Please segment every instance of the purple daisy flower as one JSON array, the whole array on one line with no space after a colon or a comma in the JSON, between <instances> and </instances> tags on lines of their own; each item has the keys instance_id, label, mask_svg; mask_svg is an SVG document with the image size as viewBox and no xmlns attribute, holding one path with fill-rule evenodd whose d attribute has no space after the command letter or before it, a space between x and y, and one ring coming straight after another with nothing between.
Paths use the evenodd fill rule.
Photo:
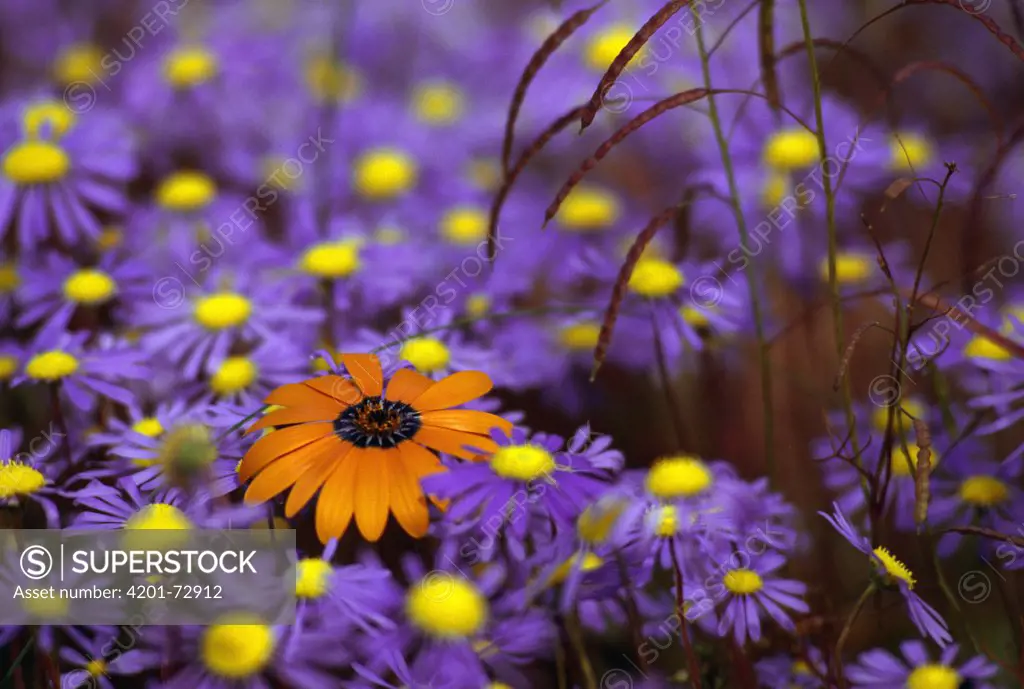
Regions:
<instances>
[{"instance_id":1,"label":"purple daisy flower","mask_svg":"<svg viewBox=\"0 0 1024 689\"><path fill-rule=\"evenodd\" d=\"M56 253L47 253L36 267L26 267L23 272L24 282L18 293L22 309L15 323L18 327L30 326L45 320L45 327L65 328L79 310L109 310L110 317L117 321L140 300L148 298L152 294L149 268L137 260L104 254L94 266L82 266Z\"/></svg>"},{"instance_id":2,"label":"purple daisy flower","mask_svg":"<svg viewBox=\"0 0 1024 689\"><path fill-rule=\"evenodd\" d=\"M166 355L170 361L181 366L181 375L187 379L196 378L203 367L216 366L225 360L232 346L240 343L281 339L285 330L293 344L303 341L303 335L312 343L311 330L323 317L321 311L292 304L290 290L282 290L281 284L258 279L256 275L240 272L225 273L209 274L208 287L183 302L181 292L175 293L173 301L156 300L158 308L135 318L135 325L146 330L140 342L149 352Z\"/></svg>"},{"instance_id":3,"label":"purple daisy flower","mask_svg":"<svg viewBox=\"0 0 1024 689\"><path fill-rule=\"evenodd\" d=\"M272 626L251 615L224 615L218 622L202 627L148 627L141 647L129 651L122 656L127 662L150 669L168 668L172 673L161 685L168 689L261 689L274 685L335 688L343 686L337 674L351 663L350 655L338 643L338 629L328 626L319 629ZM290 635L299 635L293 641Z\"/></svg>"},{"instance_id":4,"label":"purple daisy flower","mask_svg":"<svg viewBox=\"0 0 1024 689\"><path fill-rule=\"evenodd\" d=\"M173 421L174 425L156 436L135 433L127 434L123 443L109 449L110 455L130 461L126 462L110 462L110 466L88 472L93 476L120 476L128 472L142 491L150 491L166 488L178 488L194 490L213 498L227 494L238 487L237 467L242 458L247 441L242 438L239 429L227 432L240 417L208 408L198 407Z\"/></svg>"},{"instance_id":5,"label":"purple daisy flower","mask_svg":"<svg viewBox=\"0 0 1024 689\"><path fill-rule=\"evenodd\" d=\"M750 557L743 567L731 567L732 560L720 566L716 583L722 587L720 602L724 605L717 630L720 636L726 636L731 630L737 644L742 645L748 638L755 643L761 639L761 616L765 613L785 630L795 633L795 625L785 609L801 613L808 613L810 608L802 598L806 592L806 585L798 581L778 578L776 573L785 563L785 558L779 553L767 552L761 555Z\"/></svg>"},{"instance_id":6,"label":"purple daisy flower","mask_svg":"<svg viewBox=\"0 0 1024 689\"><path fill-rule=\"evenodd\" d=\"M169 269L175 265L167 260L169 255L181 257L204 273L213 260L220 261L226 253L237 264L248 253L238 249L232 251L229 247L246 236L257 236L260 231L259 199L247 199L232 191L222 189L217 180L202 170L194 169L178 169L159 180L154 191L151 205L133 214L128 229L129 236L137 238L133 243L154 263L160 262L160 268ZM143 244L139 238L148 240Z\"/></svg>"},{"instance_id":7,"label":"purple daisy flower","mask_svg":"<svg viewBox=\"0 0 1024 689\"><path fill-rule=\"evenodd\" d=\"M932 639L940 646L945 646L952 640L946 623L938 613L912 590L916 582L911 571L887 549L881 546L872 548L869 540L856 532L843 514L838 505L834 503L833 514L819 512L852 546L869 557L876 573L885 585L896 588L905 600L910 618L922 635Z\"/></svg>"},{"instance_id":8,"label":"purple daisy flower","mask_svg":"<svg viewBox=\"0 0 1024 689\"><path fill-rule=\"evenodd\" d=\"M381 228L375 234L360 226L354 226L346 216L331 219L325 236L319 232L311 203L301 199L292 215L287 238L288 252L280 261L293 263L298 274L294 279L304 287L315 288L326 282L332 294L332 308L340 313L356 305L374 311L393 306L413 294L420 283L424 269L423 252L430 249L412 241L396 228Z\"/></svg>"},{"instance_id":9,"label":"purple daisy flower","mask_svg":"<svg viewBox=\"0 0 1024 689\"><path fill-rule=\"evenodd\" d=\"M187 397L196 399L197 404L226 404L244 409L253 409L259 407L262 401L271 390L285 384L298 382L303 378L308 366L308 358L280 339L260 344L252 351L229 356L216 365L209 365L205 373L205 381L189 387Z\"/></svg>"},{"instance_id":10,"label":"purple daisy flower","mask_svg":"<svg viewBox=\"0 0 1024 689\"><path fill-rule=\"evenodd\" d=\"M125 408L126 419L115 416L109 416L104 427L89 435L88 441L91 445L105 447L120 445L135 437L136 434L150 438L158 438L181 417L187 415L190 406L178 398L168 402L155 405L149 413L137 400L132 400Z\"/></svg>"},{"instance_id":11,"label":"purple daisy flower","mask_svg":"<svg viewBox=\"0 0 1024 689\"><path fill-rule=\"evenodd\" d=\"M1024 492L1018 487L1024 467L1020 461L998 461L987 457L983 449L979 447L970 452L961 452L941 463L931 475L930 483L929 522L936 527L970 524L1004 533L1016 532L1024 515ZM960 544L963 535L956 533L945 533L939 541L940 552L944 555L951 555Z\"/></svg>"},{"instance_id":12,"label":"purple daisy flower","mask_svg":"<svg viewBox=\"0 0 1024 689\"><path fill-rule=\"evenodd\" d=\"M42 509L47 528L60 528L61 520L54 498L85 498L107 494L111 489L94 481L83 488L72 490L58 484L60 464L50 460L56 449L53 439L44 434L29 441L26 446L26 451L21 451L23 437L20 429L1 429L0 434L0 503L15 507L34 502Z\"/></svg>"},{"instance_id":13,"label":"purple daisy flower","mask_svg":"<svg viewBox=\"0 0 1024 689\"><path fill-rule=\"evenodd\" d=\"M976 689L995 689L996 684L986 681L995 678L998 673L998 668L981 656L976 656L957 667L954 663L960 647L955 644L946 646L937 660L933 660L924 643L917 640L908 640L900 644L900 657L886 650L876 649L861 654L856 663L846 667L846 676L853 684L854 689L887 689L898 686L913 687L957 687L970 686Z\"/></svg>"},{"instance_id":14,"label":"purple daisy flower","mask_svg":"<svg viewBox=\"0 0 1024 689\"><path fill-rule=\"evenodd\" d=\"M391 611L384 609L382 603L386 602L392 573L370 557L360 563L338 567L331 562L337 548L337 540L331 538L320 557L306 557L298 560L296 574L297 616L295 626L300 628L306 625L318 626L327 618L335 624L343 623L354 632L371 636L382 630L392 630L395 626L390 617Z\"/></svg>"},{"instance_id":15,"label":"purple daisy flower","mask_svg":"<svg viewBox=\"0 0 1024 689\"><path fill-rule=\"evenodd\" d=\"M41 245L55 230L62 243L73 246L83 239L94 240L100 235L101 226L96 212L121 212L126 204L123 186L135 171L133 144L127 128L118 118L98 108L80 115L74 113L65 104L54 101L42 101L20 105L21 135L16 141L5 141L0 180L0 227L5 228L16 223L19 244L26 253Z\"/></svg>"},{"instance_id":16,"label":"purple daisy flower","mask_svg":"<svg viewBox=\"0 0 1024 689\"><path fill-rule=\"evenodd\" d=\"M100 335L93 344L86 345L91 335L86 332L69 333L57 328L48 328L41 331L28 351L22 372L11 381L14 386L30 383L56 384L61 392L78 410L87 411L92 409L98 398L108 398L127 405L133 397L125 385L128 381L143 379L147 374L142 352L109 335Z\"/></svg>"},{"instance_id":17,"label":"purple daisy flower","mask_svg":"<svg viewBox=\"0 0 1024 689\"><path fill-rule=\"evenodd\" d=\"M76 505L80 510L68 527L88 530L99 529L125 529L170 530L200 528L215 529L237 528L246 525L262 514L249 507L234 507L218 510L202 496L193 497L176 488L161 489L151 493L143 493L132 478L124 478L117 481L115 490L100 495L77 498Z\"/></svg>"},{"instance_id":18,"label":"purple daisy flower","mask_svg":"<svg viewBox=\"0 0 1024 689\"><path fill-rule=\"evenodd\" d=\"M86 633L75 627L65 627L60 630L71 638L73 645L65 645L60 649L59 658L66 667L62 675L66 687L97 687L101 689L114 689L112 677L123 677L135 675L159 662L155 652L140 652L130 657L125 656L124 651L133 647L136 643L138 631L135 627L113 628L95 628Z\"/></svg>"},{"instance_id":19,"label":"purple daisy flower","mask_svg":"<svg viewBox=\"0 0 1024 689\"><path fill-rule=\"evenodd\" d=\"M398 651L408 660L410 673L418 681L411 686L423 685L432 677L451 677L450 689L476 689L487 684L494 675L516 678L507 680L518 686L525 680L516 668L549 654L555 628L541 610L521 609L521 594L505 586L506 571L499 565L485 566L479 574L470 575L461 572L449 561L441 560L437 568L428 573L419 562L407 557L402 563L411 586L404 591L397 589L393 592L394 603L402 610L395 630L363 641L373 656L365 665L370 671L378 674L385 670L388 657L381 654L381 649ZM451 668L461 668L457 676L452 677Z\"/></svg>"},{"instance_id":20,"label":"purple daisy flower","mask_svg":"<svg viewBox=\"0 0 1024 689\"><path fill-rule=\"evenodd\" d=\"M525 556L525 546L528 536L536 536L528 527L548 521L553 529L561 525L572 525L581 512L607 488L611 473L617 469L614 459L605 452L607 444L599 445L592 455L583 447L565 451L563 438L516 427L508 435L500 429L492 429L491 437L500 447L494 454L484 454L477 462L460 462L450 467L448 471L427 477L421 482L425 491L441 499L453 501L444 516L445 522L457 534L486 525L504 535L502 542L521 558ZM594 458L606 459L603 466L594 463Z\"/></svg>"}]
</instances>

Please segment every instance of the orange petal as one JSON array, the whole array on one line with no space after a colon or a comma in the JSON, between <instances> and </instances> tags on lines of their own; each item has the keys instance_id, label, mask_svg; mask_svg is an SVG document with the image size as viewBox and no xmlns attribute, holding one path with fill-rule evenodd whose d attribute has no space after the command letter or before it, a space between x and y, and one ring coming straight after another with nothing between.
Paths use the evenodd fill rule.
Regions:
<instances>
[{"instance_id":1,"label":"orange petal","mask_svg":"<svg viewBox=\"0 0 1024 689\"><path fill-rule=\"evenodd\" d=\"M317 376L307 380L303 383L343 405L348 406L360 401L362 396L355 384L350 380L337 375Z\"/></svg>"},{"instance_id":2,"label":"orange petal","mask_svg":"<svg viewBox=\"0 0 1024 689\"><path fill-rule=\"evenodd\" d=\"M421 538L426 534L429 524L429 516L425 500L417 477L413 475L405 460L406 447L419 447L411 443L404 443L398 447L402 450L389 467L390 489L390 504L391 510L400 526L412 537Z\"/></svg>"},{"instance_id":3,"label":"orange petal","mask_svg":"<svg viewBox=\"0 0 1024 689\"><path fill-rule=\"evenodd\" d=\"M240 482L245 482L270 463L320 439L333 436L333 425L329 423L314 423L294 426L279 430L260 438L247 452L238 469Z\"/></svg>"},{"instance_id":4,"label":"orange petal","mask_svg":"<svg viewBox=\"0 0 1024 689\"><path fill-rule=\"evenodd\" d=\"M422 446L414 442L403 442L398 447L401 451L403 465L406 469L417 481L425 476L446 470L438 456Z\"/></svg>"},{"instance_id":5,"label":"orange petal","mask_svg":"<svg viewBox=\"0 0 1024 689\"><path fill-rule=\"evenodd\" d=\"M313 407L331 409L336 409L342 404L330 396L302 383L295 383L281 386L275 389L265 398L264 403L270 405L276 405L284 407Z\"/></svg>"},{"instance_id":6,"label":"orange petal","mask_svg":"<svg viewBox=\"0 0 1024 689\"><path fill-rule=\"evenodd\" d=\"M421 395L434 384L433 380L412 369L399 369L391 378L387 387L386 399L396 401L408 403Z\"/></svg>"},{"instance_id":7,"label":"orange petal","mask_svg":"<svg viewBox=\"0 0 1024 689\"><path fill-rule=\"evenodd\" d=\"M476 458L477 453L463 448L467 446L490 452L498 451L498 446L490 437L453 430L422 426L413 437L416 442L432 449L450 454L463 459L471 460Z\"/></svg>"},{"instance_id":8,"label":"orange petal","mask_svg":"<svg viewBox=\"0 0 1024 689\"><path fill-rule=\"evenodd\" d=\"M437 382L422 394L409 403L421 412L435 410L446 409L460 405L478 398L484 395L492 389L493 383L487 374L476 371L461 371L452 374Z\"/></svg>"},{"instance_id":9,"label":"orange petal","mask_svg":"<svg viewBox=\"0 0 1024 689\"><path fill-rule=\"evenodd\" d=\"M341 463L347 461L347 457L354 448L350 443L343 443L341 448L337 449L332 448L329 452L318 453L313 460L313 464L296 482L289 495L285 505L285 516L290 519L310 501L318 489L322 487Z\"/></svg>"},{"instance_id":10,"label":"orange petal","mask_svg":"<svg viewBox=\"0 0 1024 689\"><path fill-rule=\"evenodd\" d=\"M330 451L338 445L338 441L328 438L323 438L304 447L284 460L274 462L260 472L249 486L245 494L245 501L249 503L259 503L264 502L282 493L298 481L315 463L317 459L325 449Z\"/></svg>"},{"instance_id":11,"label":"orange petal","mask_svg":"<svg viewBox=\"0 0 1024 689\"><path fill-rule=\"evenodd\" d=\"M462 409L423 412L420 416L424 425L487 435L493 427L498 427L507 434L511 433L512 423L497 415L482 411Z\"/></svg>"},{"instance_id":12,"label":"orange petal","mask_svg":"<svg viewBox=\"0 0 1024 689\"><path fill-rule=\"evenodd\" d=\"M380 362L377 356L373 354L342 354L341 358L345 368L355 382L362 394L366 396L378 396L382 394L383 388L383 374Z\"/></svg>"},{"instance_id":13,"label":"orange petal","mask_svg":"<svg viewBox=\"0 0 1024 689\"><path fill-rule=\"evenodd\" d=\"M354 503L353 499L356 467L364 459L361 452L357 449L348 453L344 461L337 465L320 492L317 503L315 519L318 538L325 544L332 538L340 538L348 528L353 515Z\"/></svg>"},{"instance_id":14,"label":"orange petal","mask_svg":"<svg viewBox=\"0 0 1024 689\"><path fill-rule=\"evenodd\" d=\"M355 485L355 518L360 532L367 541L376 542L381 537L387 522L389 511L390 480L389 465L399 455L393 450L389 451L376 448L372 449L366 448L357 471Z\"/></svg>"},{"instance_id":15,"label":"orange petal","mask_svg":"<svg viewBox=\"0 0 1024 689\"><path fill-rule=\"evenodd\" d=\"M272 411L266 414L246 430L246 434L250 434L262 429L306 423L333 421L341 411L328 410L322 407L291 407Z\"/></svg>"}]
</instances>

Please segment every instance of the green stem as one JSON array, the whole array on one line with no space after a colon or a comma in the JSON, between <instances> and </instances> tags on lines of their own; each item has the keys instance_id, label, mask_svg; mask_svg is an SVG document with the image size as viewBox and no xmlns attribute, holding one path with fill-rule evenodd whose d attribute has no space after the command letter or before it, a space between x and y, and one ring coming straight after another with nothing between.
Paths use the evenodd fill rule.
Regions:
<instances>
[{"instance_id":1,"label":"green stem","mask_svg":"<svg viewBox=\"0 0 1024 689\"><path fill-rule=\"evenodd\" d=\"M766 337L758 281L757 260L752 258L749 262L747 280L758 345L762 396L763 430L768 478L771 486L775 486L775 466L772 379L768 344ZM745 248L749 246L749 234L742 208L740 192L736 181L727 139L724 134L715 97L708 96L708 114L714 130L729 188L732 205L740 237L741 245ZM705 88L712 89L710 63L702 29L702 21L696 8L690 5L697 21L696 37L700 53Z\"/></svg>"},{"instance_id":2,"label":"green stem","mask_svg":"<svg viewBox=\"0 0 1024 689\"><path fill-rule=\"evenodd\" d=\"M831 176L825 171L825 164L828 159L822 103L821 83L816 59L815 46L809 23L806 0L799 0L800 17L812 80L817 139L819 151L819 158L822 169L821 179L826 202L827 233L828 241L828 273L834 325L834 338L837 357L841 361L844 355L845 341L842 313L842 300L840 295L837 277L837 231L835 217L835 198ZM844 376L842 380L844 413L851 439L855 461L858 467L862 465L861 448L856 431L856 422L849 376ZM866 486L862 477L862 487Z\"/></svg>"},{"instance_id":3,"label":"green stem","mask_svg":"<svg viewBox=\"0 0 1024 689\"><path fill-rule=\"evenodd\" d=\"M846 621L835 646L834 657L834 663L836 670L836 679L842 686L846 686L847 683L843 675L842 652L848 637L856 620L859 616L864 606L875 590L875 586L872 582L864 591L856 603L854 608Z\"/></svg>"}]
</instances>

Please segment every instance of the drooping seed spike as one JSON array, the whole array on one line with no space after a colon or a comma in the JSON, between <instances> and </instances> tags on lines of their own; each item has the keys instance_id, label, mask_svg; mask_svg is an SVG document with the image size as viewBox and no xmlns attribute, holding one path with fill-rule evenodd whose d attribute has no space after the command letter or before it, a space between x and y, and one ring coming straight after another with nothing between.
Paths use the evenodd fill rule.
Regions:
<instances>
[{"instance_id":1,"label":"drooping seed spike","mask_svg":"<svg viewBox=\"0 0 1024 689\"><path fill-rule=\"evenodd\" d=\"M578 106L561 116L546 129L526 148L506 175L492 202L489 218L488 237L488 256L493 263L495 255L495 249L499 216L504 203L514 184L526 166L547 144L552 138L573 122L578 120L585 106Z\"/></svg>"},{"instance_id":2,"label":"drooping seed spike","mask_svg":"<svg viewBox=\"0 0 1024 689\"><path fill-rule=\"evenodd\" d=\"M615 58L600 81L581 117L581 132L587 128L593 121L602 105L605 96L629 63L638 52L650 39L656 31L678 12L689 4L691 0L670 0L654 15L645 23Z\"/></svg>"},{"instance_id":3,"label":"drooping seed spike","mask_svg":"<svg viewBox=\"0 0 1024 689\"><path fill-rule=\"evenodd\" d=\"M506 123L502 151L502 168L505 174L509 173L514 135L515 124L524 101L527 90L539 71L551 56L572 34L586 23L594 13L606 4L609 0L602 0L594 6L577 11L567 19L551 34L547 38L532 56L521 76L513 94Z\"/></svg>"},{"instance_id":4,"label":"drooping seed spike","mask_svg":"<svg viewBox=\"0 0 1024 689\"><path fill-rule=\"evenodd\" d=\"M632 273L641 256L660 228L674 218L681 209L677 204L665 209L651 219L634 240L621 267L612 292L612 296L604 316L594 354L594 360L590 380L594 380L607 355L613 332Z\"/></svg>"}]
</instances>

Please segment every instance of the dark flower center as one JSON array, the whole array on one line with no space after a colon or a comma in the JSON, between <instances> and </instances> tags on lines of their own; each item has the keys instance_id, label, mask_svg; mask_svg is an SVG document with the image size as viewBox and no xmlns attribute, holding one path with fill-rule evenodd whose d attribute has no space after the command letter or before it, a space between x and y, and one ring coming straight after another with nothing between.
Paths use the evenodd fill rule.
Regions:
<instances>
[{"instance_id":1,"label":"dark flower center","mask_svg":"<svg viewBox=\"0 0 1024 689\"><path fill-rule=\"evenodd\" d=\"M418 412L406 403L386 400L379 397L368 397L360 402L345 409L334 421L334 430L338 437L359 447L370 447L391 448L413 437L420 428L422 423Z\"/></svg>"}]
</instances>

